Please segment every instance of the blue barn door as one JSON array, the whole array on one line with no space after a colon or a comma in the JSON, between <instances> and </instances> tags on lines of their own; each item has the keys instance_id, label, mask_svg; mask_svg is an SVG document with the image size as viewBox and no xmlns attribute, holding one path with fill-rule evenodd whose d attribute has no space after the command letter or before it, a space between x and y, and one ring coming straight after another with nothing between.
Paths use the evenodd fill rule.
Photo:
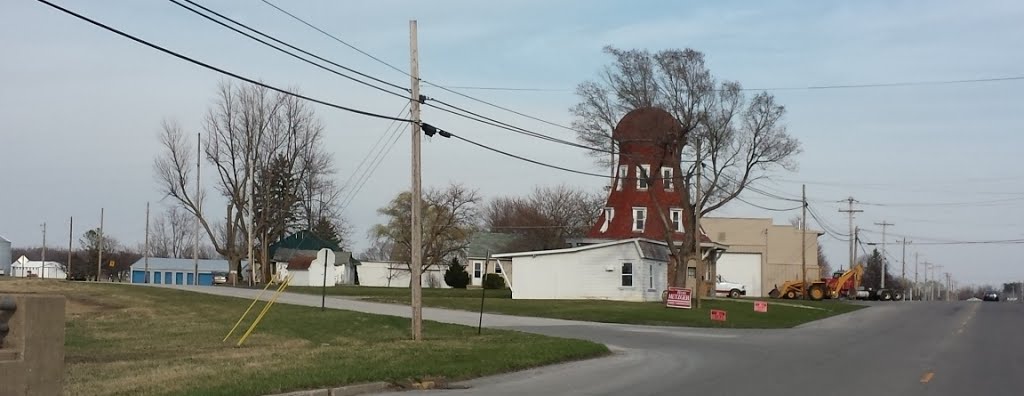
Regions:
<instances>
[{"instance_id":1,"label":"blue barn door","mask_svg":"<svg viewBox=\"0 0 1024 396\"><path fill-rule=\"evenodd\" d=\"M194 274L192 273L187 273L187 284L192 285L194 285Z\"/></svg>"},{"instance_id":2,"label":"blue barn door","mask_svg":"<svg viewBox=\"0 0 1024 396\"><path fill-rule=\"evenodd\" d=\"M179 285L183 285L184 283L183 278L184 280L184 274L180 272L179 272L175 274L175 284Z\"/></svg>"},{"instance_id":3,"label":"blue barn door","mask_svg":"<svg viewBox=\"0 0 1024 396\"><path fill-rule=\"evenodd\" d=\"M135 270L133 271L132 272L132 283L145 283L145 271Z\"/></svg>"},{"instance_id":4,"label":"blue barn door","mask_svg":"<svg viewBox=\"0 0 1024 396\"><path fill-rule=\"evenodd\" d=\"M156 284L161 284L162 282L162 273L160 272L154 272L154 276L153 283Z\"/></svg>"},{"instance_id":5,"label":"blue barn door","mask_svg":"<svg viewBox=\"0 0 1024 396\"><path fill-rule=\"evenodd\" d=\"M211 273L200 273L199 276L199 284L202 285L212 285L213 283L213 274Z\"/></svg>"}]
</instances>

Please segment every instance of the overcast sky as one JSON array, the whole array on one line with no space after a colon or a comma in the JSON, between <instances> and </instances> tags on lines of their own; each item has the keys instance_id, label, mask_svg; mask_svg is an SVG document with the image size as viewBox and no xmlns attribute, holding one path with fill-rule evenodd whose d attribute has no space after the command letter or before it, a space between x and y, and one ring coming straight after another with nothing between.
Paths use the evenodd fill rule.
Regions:
<instances>
[{"instance_id":1,"label":"overcast sky","mask_svg":"<svg viewBox=\"0 0 1024 396\"><path fill-rule=\"evenodd\" d=\"M422 78L447 85L547 88L545 92L465 91L470 94L555 123L570 124L574 88L609 60L600 52L604 45L655 50L690 47L704 52L715 76L759 88L956 80L1024 76L1024 3L1017 1L807 1L778 2L470 1L279 1L282 6L360 48L405 70L408 66L408 19L418 19ZM75 216L75 236L99 224L100 207L106 209L106 233L132 245L143 240L145 204L168 205L153 178L152 161L160 149L156 138L161 120L170 117L196 133L222 77L119 37L31 0L0 2L0 210L0 234L22 247L42 244L41 223L49 224L48 245L67 245L68 217ZM846 233L847 220L838 201L852 196L862 202L857 220L869 242L882 242L876 221L896 224L888 230L917 242L1024 239L1024 171L1017 161L1024 139L1024 80L979 83L844 89L777 90L773 92L787 108L786 125L803 146L798 172L775 172L775 181L759 183L760 189L796 198L804 181L813 207L831 227ZM406 104L280 54L163 1L64 1L57 3L151 41L227 69L332 102L395 116ZM509 159L456 141L437 138L423 142L424 186L437 186L458 180L491 196L523 193L534 186L564 183L599 191L604 180L560 172ZM293 21L258 0L200 2L274 35L353 68L404 85L408 78ZM912 245L907 248L966 283L994 283L1024 279L1024 244ZM549 163L580 170L598 170L581 151L532 139L425 109L422 119L480 142ZM374 211L409 185L409 142L406 134L344 212L355 228L353 248L358 252L366 247L366 229L380 220ZM386 129L389 123L314 105L327 128L326 149L335 156L340 184L348 177ZM427 87L424 93L514 124L571 140L573 133L504 112ZM737 202L716 213L721 216L772 217L782 224L799 212L770 212ZM833 265L847 262L846 244L828 236L820 238ZM796 205L750 192L743 198L764 207L788 208Z\"/></svg>"}]
</instances>

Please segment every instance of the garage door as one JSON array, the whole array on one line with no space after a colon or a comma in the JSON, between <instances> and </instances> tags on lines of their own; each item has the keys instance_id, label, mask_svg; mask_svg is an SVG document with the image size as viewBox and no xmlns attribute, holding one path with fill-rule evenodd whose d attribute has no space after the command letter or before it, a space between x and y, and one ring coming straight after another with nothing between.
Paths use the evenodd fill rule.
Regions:
<instances>
[{"instance_id":1,"label":"garage door","mask_svg":"<svg viewBox=\"0 0 1024 396\"><path fill-rule=\"evenodd\" d=\"M763 297L762 288L761 254L755 253L725 253L719 259L717 263L717 273L726 281L745 284L747 291L747 296Z\"/></svg>"}]
</instances>

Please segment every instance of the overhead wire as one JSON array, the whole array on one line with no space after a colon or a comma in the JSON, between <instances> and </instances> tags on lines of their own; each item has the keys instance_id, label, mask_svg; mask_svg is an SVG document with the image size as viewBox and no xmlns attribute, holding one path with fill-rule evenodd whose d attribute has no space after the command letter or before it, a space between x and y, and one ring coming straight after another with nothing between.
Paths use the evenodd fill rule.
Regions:
<instances>
[{"instance_id":1,"label":"overhead wire","mask_svg":"<svg viewBox=\"0 0 1024 396\"><path fill-rule=\"evenodd\" d=\"M405 99L409 99L408 95L397 93L326 67L247 33L205 14L176 0L167 0L197 15L278 51L334 74L377 90ZM408 93L409 89L358 71L317 55L271 36L216 11L190 0L184 1L207 12L284 46L350 72Z\"/></svg>"},{"instance_id":2,"label":"overhead wire","mask_svg":"<svg viewBox=\"0 0 1024 396\"><path fill-rule=\"evenodd\" d=\"M396 127L390 133L392 137L390 143L386 144L387 148L381 146L374 157L357 180L355 188L343 200L340 206L342 210L346 209L355 199L368 182L387 156L397 143L402 136L401 129L402 124L393 123L389 128L392 126ZM386 131L385 135L389 134Z\"/></svg>"},{"instance_id":3,"label":"overhead wire","mask_svg":"<svg viewBox=\"0 0 1024 396\"><path fill-rule=\"evenodd\" d=\"M361 161L352 171L342 184L341 189L346 192L341 199L343 203L348 201L348 197L355 188L350 188L353 177L358 173L360 177L356 179L357 186L364 175L359 170L365 171L364 166L372 155L376 161L376 153L384 149L387 140L392 138L393 134L392 130L398 122L392 121L385 130L385 133L381 134L376 141L366 153ZM405 114L411 102L407 102L399 112L398 116ZM383 141L385 144L381 144Z\"/></svg>"},{"instance_id":4,"label":"overhead wire","mask_svg":"<svg viewBox=\"0 0 1024 396\"><path fill-rule=\"evenodd\" d=\"M101 28L138 43L164 53L193 64L251 84L259 86L280 93L332 108L370 117L403 122L415 122L410 119L403 119L370 112L336 104L289 91L284 89L249 78L203 62L142 39L107 25L46 0L36 0L39 2L72 16Z\"/></svg>"}]
</instances>

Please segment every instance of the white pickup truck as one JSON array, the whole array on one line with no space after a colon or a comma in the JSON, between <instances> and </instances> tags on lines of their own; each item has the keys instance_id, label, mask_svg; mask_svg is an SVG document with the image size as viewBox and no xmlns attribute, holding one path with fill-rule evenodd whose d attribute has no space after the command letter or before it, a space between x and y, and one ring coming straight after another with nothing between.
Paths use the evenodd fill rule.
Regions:
<instances>
[{"instance_id":1,"label":"white pickup truck","mask_svg":"<svg viewBox=\"0 0 1024 396\"><path fill-rule=\"evenodd\" d=\"M738 298L746 295L746 289L745 285L724 280L721 275L718 275L716 285L716 296L726 296L732 298Z\"/></svg>"}]
</instances>

